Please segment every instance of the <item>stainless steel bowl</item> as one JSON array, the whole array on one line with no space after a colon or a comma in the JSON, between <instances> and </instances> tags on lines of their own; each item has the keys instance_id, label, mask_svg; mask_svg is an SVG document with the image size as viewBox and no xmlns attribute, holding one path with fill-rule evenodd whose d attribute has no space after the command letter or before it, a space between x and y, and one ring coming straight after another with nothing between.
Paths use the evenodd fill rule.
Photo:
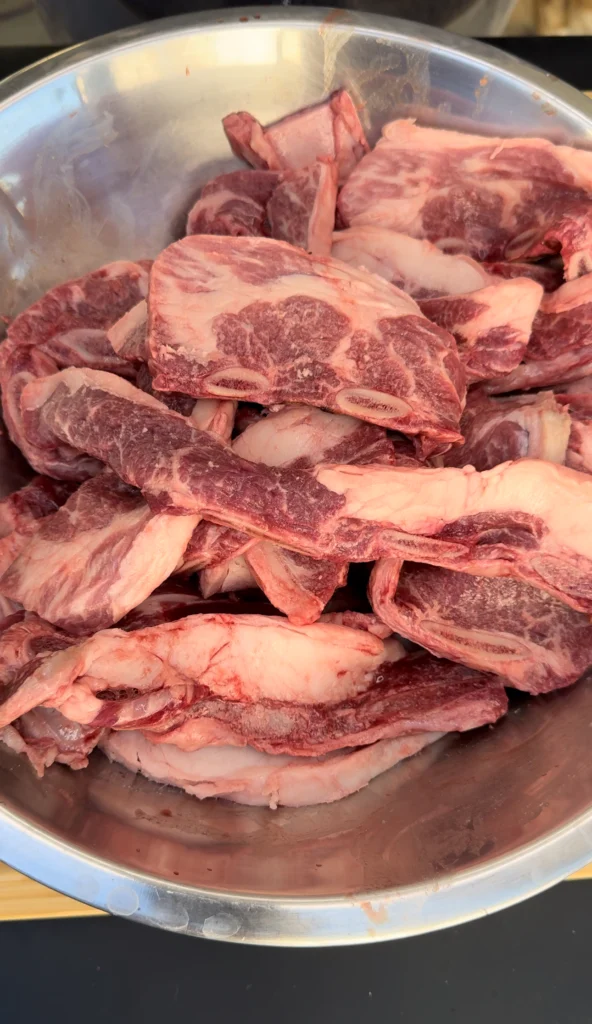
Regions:
<instances>
[{"instance_id":1,"label":"stainless steel bowl","mask_svg":"<svg viewBox=\"0 0 592 1024\"><path fill-rule=\"evenodd\" d=\"M550 886L592 856L592 685L584 681L567 692L520 702L499 726L431 747L341 803L308 809L271 811L197 800L134 776L97 755L88 770L76 773L56 765L38 782L27 765L0 747L0 858L40 881L111 912L188 934L261 943L306 944L354 943L428 931L491 912ZM0 85L0 309L15 313L50 285L115 258L153 255L178 233L191 199L206 178L233 165L219 122L232 109L247 108L266 122L315 100L344 84L364 103L364 115L372 141L384 121L405 113L439 125L585 141L592 130L592 105L569 87L491 48L406 22L328 10L255 8L158 23L91 42L39 64Z\"/></svg>"}]
</instances>

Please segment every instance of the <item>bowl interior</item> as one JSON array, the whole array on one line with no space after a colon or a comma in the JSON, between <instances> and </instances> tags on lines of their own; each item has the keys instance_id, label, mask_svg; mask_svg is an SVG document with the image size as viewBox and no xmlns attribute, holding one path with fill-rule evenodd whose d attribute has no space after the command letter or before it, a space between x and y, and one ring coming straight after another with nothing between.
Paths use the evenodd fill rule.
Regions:
<instances>
[{"instance_id":1,"label":"bowl interior","mask_svg":"<svg viewBox=\"0 0 592 1024\"><path fill-rule=\"evenodd\" d=\"M475 914L538 889L582 862L591 847L586 816L592 800L592 760L589 756L592 686L585 682L564 693L518 702L502 724L456 740L445 740L378 779L361 793L333 806L275 812L195 799L129 774L97 754L83 773L54 766L41 781L0 745L0 855L44 881L111 910L202 934L272 941L346 941L416 931ZM153 256L180 232L188 208L204 180L235 165L219 123L226 112L247 108L264 123L317 100L338 86L347 86L360 104L371 142L388 119L412 115L427 123L492 133L537 135L584 144L592 125L592 109L573 90L489 48L408 23L335 11L247 9L157 24L84 45L0 85L0 311L12 316L51 285L113 259ZM344 925L338 907L363 909ZM8 491L9 469L3 463L3 487ZM381 903L366 902L379 892Z\"/></svg>"}]
</instances>

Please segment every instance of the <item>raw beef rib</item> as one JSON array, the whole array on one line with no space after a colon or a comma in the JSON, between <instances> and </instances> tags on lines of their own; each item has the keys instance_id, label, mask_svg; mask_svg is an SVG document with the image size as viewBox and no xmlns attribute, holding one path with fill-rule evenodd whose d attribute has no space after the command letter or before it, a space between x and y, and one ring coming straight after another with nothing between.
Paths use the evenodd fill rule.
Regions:
<instances>
[{"instance_id":1,"label":"raw beef rib","mask_svg":"<svg viewBox=\"0 0 592 1024\"><path fill-rule=\"evenodd\" d=\"M452 336L423 317L414 301L379 278L331 259L323 260L271 239L204 236L188 237L164 249L153 266L150 287L149 344L157 389L183 392L200 397L235 398L267 404L289 401L327 407L411 435L418 435L424 455L444 450L459 440L458 427L464 390L464 377Z\"/></svg>"},{"instance_id":2,"label":"raw beef rib","mask_svg":"<svg viewBox=\"0 0 592 1024\"><path fill-rule=\"evenodd\" d=\"M330 256L337 198L337 166L332 160L318 160L308 167L286 173L270 199L267 209L271 237L284 241L303 249L315 256Z\"/></svg>"},{"instance_id":3,"label":"raw beef rib","mask_svg":"<svg viewBox=\"0 0 592 1024\"><path fill-rule=\"evenodd\" d=\"M527 278L504 281L490 273L468 256L447 254L429 242L370 225L361 225L334 234L332 255L354 266L360 266L384 278L414 297L427 317L454 335L470 381L491 377L514 369L523 357L542 294L542 286Z\"/></svg>"},{"instance_id":4,"label":"raw beef rib","mask_svg":"<svg viewBox=\"0 0 592 1024\"><path fill-rule=\"evenodd\" d=\"M371 578L369 593L375 612L395 631L422 645L440 657L449 657L466 665L505 677L515 687L535 694L542 693L572 684L592 665L592 627L589 618L540 590L518 580L506 578L485 579L432 566L401 562L397 558L376 562Z\"/></svg>"},{"instance_id":5,"label":"raw beef rib","mask_svg":"<svg viewBox=\"0 0 592 1024\"><path fill-rule=\"evenodd\" d=\"M498 261L535 258L561 251L566 279L572 279L592 270L592 153L534 138L515 139L484 137L418 126L411 120L398 120L385 125L380 143L355 167L340 195L338 206L344 225L373 224L427 239L452 252L464 252L479 260Z\"/></svg>"},{"instance_id":6,"label":"raw beef rib","mask_svg":"<svg viewBox=\"0 0 592 1024\"><path fill-rule=\"evenodd\" d=\"M540 309L534 321L531 337L522 363L506 376L488 382L487 387L493 394L546 386L573 380L592 372L592 273L578 279L567 282L556 291L544 296Z\"/></svg>"},{"instance_id":7,"label":"raw beef rib","mask_svg":"<svg viewBox=\"0 0 592 1024\"><path fill-rule=\"evenodd\" d=\"M295 466L304 469L325 461L339 461L358 464L393 464L395 460L393 445L382 428L306 406L289 406L258 420L245 429L232 445L235 453L252 462L279 467ZM268 542L245 544L245 534L236 532L236 550L241 553L224 561L213 559L213 564L202 572L200 584L204 597L216 592L259 586L274 606L283 612L298 626L317 620L336 588L344 584L347 576L347 565L313 558L280 547ZM197 559L194 539L184 565ZM228 531L219 526L225 545L229 543Z\"/></svg>"},{"instance_id":8,"label":"raw beef rib","mask_svg":"<svg viewBox=\"0 0 592 1024\"><path fill-rule=\"evenodd\" d=\"M457 342L460 357L465 367L469 383L506 374L518 367L526 351L535 317L544 291L539 284L526 278L519 278L514 280L500 281L469 294L438 297L420 302L420 308L428 318L454 335Z\"/></svg>"},{"instance_id":9,"label":"raw beef rib","mask_svg":"<svg viewBox=\"0 0 592 1024\"><path fill-rule=\"evenodd\" d=\"M467 405L461 421L461 427L466 443L443 456L443 464L450 466L474 466L478 471L488 470L506 461L522 458L542 459L562 465L566 463L571 426L570 415L550 392L494 398L477 389L469 394Z\"/></svg>"},{"instance_id":10,"label":"raw beef rib","mask_svg":"<svg viewBox=\"0 0 592 1024\"><path fill-rule=\"evenodd\" d=\"M373 682L375 670L386 660L392 662L404 655L402 646L389 639L387 649L381 639L369 632L328 623L296 628L281 617L255 615L199 614L150 628L128 632L118 629L102 631L75 645L71 637L64 641L49 625L33 617L43 651L59 637L56 655L22 660L30 650L30 637L22 638L23 623L9 626L0 636L0 671L18 647L15 667L11 662L0 677L9 683L0 688L0 728L39 705L57 707L67 718L85 724L136 728L140 721L143 727L173 726L175 714L182 722L190 708L206 696L224 701L262 702L273 701L313 705L345 701L366 690Z\"/></svg>"},{"instance_id":11,"label":"raw beef rib","mask_svg":"<svg viewBox=\"0 0 592 1024\"><path fill-rule=\"evenodd\" d=\"M95 461L79 455L64 446L48 461L46 455L26 443L22 430L19 405L22 389L30 380L48 375L63 367L78 366L110 371L127 376L132 376L129 363L115 353L107 337L107 330L128 310L147 294L149 261L134 263L119 261L105 266L85 276L58 286L50 291L12 321L0 352L0 380L4 418L12 439L37 471L62 479L83 479L99 469Z\"/></svg>"},{"instance_id":12,"label":"raw beef rib","mask_svg":"<svg viewBox=\"0 0 592 1024\"><path fill-rule=\"evenodd\" d=\"M275 172L254 170L248 171L240 170L220 175L202 187L201 195L189 213L186 228L186 235L205 234L240 236L259 236L265 234L266 208L267 203L280 180L280 176Z\"/></svg>"},{"instance_id":13,"label":"raw beef rib","mask_svg":"<svg viewBox=\"0 0 592 1024\"><path fill-rule=\"evenodd\" d=\"M173 744L187 750L196 750L211 743L212 723L226 730L224 741L234 745L248 744L267 753L304 756L329 754L344 748L364 745L415 733L465 731L497 720L507 710L507 701L502 682L497 678L435 658L423 651L400 659L400 645L395 644L396 661L388 661L388 652L365 691L344 701L312 705L270 700L261 703L221 700L206 694L181 717L169 728L166 716L156 727L143 730L153 742Z\"/></svg>"},{"instance_id":14,"label":"raw beef rib","mask_svg":"<svg viewBox=\"0 0 592 1024\"><path fill-rule=\"evenodd\" d=\"M110 626L142 601L173 572L191 536L196 517L152 512L139 491L123 483L109 470L82 484L58 512L45 516L0 579L0 592L51 622L74 633L85 633Z\"/></svg>"},{"instance_id":15,"label":"raw beef rib","mask_svg":"<svg viewBox=\"0 0 592 1024\"><path fill-rule=\"evenodd\" d=\"M234 153L256 168L278 171L295 170L308 166L320 158L328 158L336 162L339 173L339 183L343 184L356 164L369 149L354 103L347 92L342 89L334 93L324 102L289 115L265 128L251 115L245 112L233 113L223 119L223 126Z\"/></svg>"},{"instance_id":16,"label":"raw beef rib","mask_svg":"<svg viewBox=\"0 0 592 1024\"><path fill-rule=\"evenodd\" d=\"M176 786L199 798L220 797L239 803L274 808L281 806L299 807L328 803L341 799L363 788L375 777L440 738L440 734L423 734L383 741L352 751L343 751L329 757L311 758L266 754L249 747L211 746L189 754L172 745L154 745L139 732L112 732L102 743L102 749L109 758L160 783Z\"/></svg>"},{"instance_id":17,"label":"raw beef rib","mask_svg":"<svg viewBox=\"0 0 592 1024\"><path fill-rule=\"evenodd\" d=\"M196 399L190 396L176 392L165 392L155 391L152 385L152 377L148 366L144 362L138 369L135 382L136 386L147 394L151 395L164 404L171 410L189 418L198 429L211 431L223 439L229 442L233 429L237 403L231 400L226 401L214 399Z\"/></svg>"},{"instance_id":18,"label":"raw beef rib","mask_svg":"<svg viewBox=\"0 0 592 1024\"><path fill-rule=\"evenodd\" d=\"M365 561L395 555L481 575L509 575L541 587L581 611L592 612L592 537L588 526L592 512L592 479L587 475L545 461L521 460L480 473L470 468L415 469L386 466L323 465L310 470L273 468L245 461L210 433L196 430L190 422L116 376L97 371L69 369L42 381L33 381L23 392L23 420L27 437L50 452L55 444L65 442L106 462L123 480L141 489L155 510L199 514L314 556L344 561Z\"/></svg>"},{"instance_id":19,"label":"raw beef rib","mask_svg":"<svg viewBox=\"0 0 592 1024\"><path fill-rule=\"evenodd\" d=\"M313 558L297 552L293 552L267 541L261 541L246 551L244 558L255 582L263 591L274 606L285 613L291 622L302 625L316 621L336 589L347 582L348 564Z\"/></svg>"},{"instance_id":20,"label":"raw beef rib","mask_svg":"<svg viewBox=\"0 0 592 1024\"><path fill-rule=\"evenodd\" d=\"M476 291L502 279L530 278L550 292L562 283L562 270L552 266L515 262L479 263L466 255L448 253L429 241L370 224L360 224L354 227L333 233L332 256L353 266L362 267L386 279L419 301L446 295L455 295Z\"/></svg>"},{"instance_id":21,"label":"raw beef rib","mask_svg":"<svg viewBox=\"0 0 592 1024\"><path fill-rule=\"evenodd\" d=\"M71 722L120 730L140 728L190 750L218 741L241 746L247 743L266 752L309 756L424 731L462 731L498 720L508 706L501 680L422 653L405 656L402 646L394 639L385 643L368 631L324 623L296 630L280 618L227 614L194 616L135 632L106 631L23 668L0 706L0 724L13 724L16 709L24 714L41 704L59 709Z\"/></svg>"}]
</instances>

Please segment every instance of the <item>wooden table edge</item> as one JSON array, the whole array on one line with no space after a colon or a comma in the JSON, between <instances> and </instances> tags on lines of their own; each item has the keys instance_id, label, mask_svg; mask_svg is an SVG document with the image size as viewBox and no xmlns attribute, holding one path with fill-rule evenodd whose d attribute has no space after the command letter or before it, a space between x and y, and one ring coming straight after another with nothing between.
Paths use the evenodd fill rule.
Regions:
<instances>
[{"instance_id":1,"label":"wooden table edge","mask_svg":"<svg viewBox=\"0 0 592 1024\"><path fill-rule=\"evenodd\" d=\"M103 912L52 890L39 883L0 863L0 921L8 921L42 919L54 919L87 916L103 916ZM592 879L592 863L569 877L575 880Z\"/></svg>"}]
</instances>

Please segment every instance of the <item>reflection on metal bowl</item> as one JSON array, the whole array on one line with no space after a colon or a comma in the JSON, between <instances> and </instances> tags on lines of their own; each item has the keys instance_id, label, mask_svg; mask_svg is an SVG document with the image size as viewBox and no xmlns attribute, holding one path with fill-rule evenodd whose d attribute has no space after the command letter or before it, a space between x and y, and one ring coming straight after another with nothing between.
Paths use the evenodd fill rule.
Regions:
<instances>
[{"instance_id":1,"label":"reflection on metal bowl","mask_svg":"<svg viewBox=\"0 0 592 1024\"><path fill-rule=\"evenodd\" d=\"M55 765L40 783L24 763L0 747L0 857L45 883L103 908L175 931L237 941L303 944L346 943L414 934L490 912L548 886L585 862L592 849L592 763L589 757L592 686L584 682L550 697L519 701L500 725L459 739L446 739L379 778L359 794L328 807L273 811L195 799L132 775L97 754L87 770L75 773ZM0 309L12 315L54 283L116 258L150 257L173 238L201 184L214 173L233 166L220 124L221 117L240 106L266 122L318 99L339 85L347 86L360 102L372 142L385 121L403 113L440 125L512 134L529 133L570 141L587 138L592 128L592 107L573 90L495 50L422 27L375 16L323 10L261 8L198 16L145 26L90 43L21 73L0 87Z\"/></svg>"}]
</instances>

